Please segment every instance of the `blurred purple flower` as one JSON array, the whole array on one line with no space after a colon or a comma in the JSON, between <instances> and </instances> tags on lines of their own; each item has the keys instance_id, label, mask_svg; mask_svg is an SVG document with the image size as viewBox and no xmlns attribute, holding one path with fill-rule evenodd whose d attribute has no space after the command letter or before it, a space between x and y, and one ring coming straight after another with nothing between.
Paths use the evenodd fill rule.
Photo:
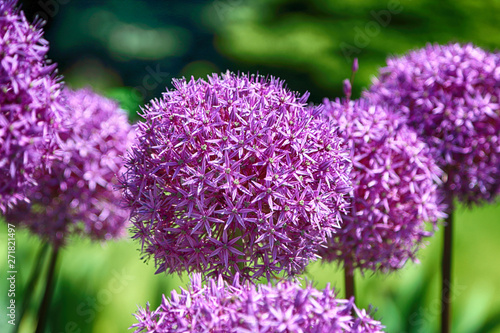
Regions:
<instances>
[{"instance_id":1,"label":"blurred purple flower","mask_svg":"<svg viewBox=\"0 0 500 333\"><path fill-rule=\"evenodd\" d=\"M33 177L35 170L48 167L54 150L58 145L56 130L61 129L61 121L64 111L60 103L60 86L59 79L55 77L55 64L50 65L46 57L48 49L48 42L43 38L42 21L37 21L32 24L28 22L23 12L16 8L17 1L7 0L0 0L0 162L0 212L4 212L20 200L26 200L25 191L36 183Z\"/></svg>"},{"instance_id":2,"label":"blurred purple flower","mask_svg":"<svg viewBox=\"0 0 500 333\"><path fill-rule=\"evenodd\" d=\"M61 134L62 143L61 160L54 161L51 172L40 172L37 176L38 186L29 192L30 203L20 203L7 213L6 217L9 222L26 226L35 233L48 240L56 246L64 245L68 235L73 233L87 235L94 240L105 240L123 235L130 212L123 207L120 191L115 188L119 183L116 175L123 167L123 156L131 145L134 135L132 127L128 122L126 113L118 107L117 103L102 97L86 88L78 91L64 90L71 117L67 120L71 131Z\"/></svg>"},{"instance_id":3,"label":"blurred purple flower","mask_svg":"<svg viewBox=\"0 0 500 333\"><path fill-rule=\"evenodd\" d=\"M382 332L383 327L379 321L373 319L363 310L359 310L352 300L337 299L334 292L328 285L324 291L317 290L309 284L303 290L299 284L286 281L279 282L274 286L261 284L256 286L248 283L240 284L237 275L231 285L221 278L217 280L210 278L206 285L202 285L200 275L194 273L188 290L181 289L181 294L172 291L170 300L163 296L161 306L152 312L147 304L146 309L140 309L135 316L139 322L131 326L136 333L147 332L151 333L174 332L302 332L333 332Z\"/></svg>"},{"instance_id":4,"label":"blurred purple flower","mask_svg":"<svg viewBox=\"0 0 500 333\"><path fill-rule=\"evenodd\" d=\"M348 100L350 99L352 92L352 87L351 83L349 79L345 79L343 82L343 90L344 94Z\"/></svg>"},{"instance_id":5,"label":"blurred purple flower","mask_svg":"<svg viewBox=\"0 0 500 333\"><path fill-rule=\"evenodd\" d=\"M268 79L258 76L238 76L228 72L220 77L214 74L206 80L173 80L175 89L165 93L162 99L153 101L143 109L145 121L139 125L138 144L132 148L123 182L124 194L133 209L134 238L140 240L146 257L153 256L159 272L195 271L214 276L221 274L230 279L237 272L244 278L270 277L281 272L290 275L301 272L311 259L317 259L317 249L338 226L351 186L348 175L351 167L347 149L333 127L316 117L316 111L304 107L308 94L301 97L285 88L283 81L273 78Z\"/></svg>"},{"instance_id":6,"label":"blurred purple flower","mask_svg":"<svg viewBox=\"0 0 500 333\"><path fill-rule=\"evenodd\" d=\"M384 107L371 105L369 101L363 99L356 101L324 101L324 113L340 130L352 149L353 170L352 175L354 190L353 203L350 211L342 218L344 222L341 229L331 238L327 248L320 250L323 259L329 261L340 260L350 272L355 268L388 271L401 268L409 258L414 260L417 249L422 246L424 238L432 235L438 219L445 217L441 203L441 199L436 190L441 170L436 166L427 146L419 140L413 130L408 127L395 115L388 112ZM431 222L430 228L426 228L425 222Z\"/></svg>"},{"instance_id":7,"label":"blurred purple flower","mask_svg":"<svg viewBox=\"0 0 500 333\"><path fill-rule=\"evenodd\" d=\"M353 73L356 73L358 71L359 67L358 57L357 59L356 57L353 61L353 64L351 69Z\"/></svg>"},{"instance_id":8,"label":"blurred purple flower","mask_svg":"<svg viewBox=\"0 0 500 333\"><path fill-rule=\"evenodd\" d=\"M367 95L376 103L385 103L407 119L409 125L415 129L420 137L432 147L434 155L439 165L447 175L444 185L446 191L468 205L484 201L492 201L500 191L500 54L487 52L471 44L450 44L445 46L429 45L422 49L411 52L404 57L388 59L388 66L381 69L379 78L375 80Z\"/></svg>"}]
</instances>

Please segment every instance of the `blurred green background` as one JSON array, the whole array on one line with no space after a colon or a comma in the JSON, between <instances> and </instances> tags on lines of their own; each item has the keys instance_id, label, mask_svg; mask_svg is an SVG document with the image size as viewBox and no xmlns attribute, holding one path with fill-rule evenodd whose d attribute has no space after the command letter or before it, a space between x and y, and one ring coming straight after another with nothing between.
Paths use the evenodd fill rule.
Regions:
<instances>
[{"instance_id":1,"label":"blurred green background","mask_svg":"<svg viewBox=\"0 0 500 333\"><path fill-rule=\"evenodd\" d=\"M500 48L500 1L448 0L331 1L325 0L300 1L280 0L151 1L129 0L37 0L21 2L29 20L37 15L47 20L46 37L50 43L50 58L59 64L59 69L68 85L74 88L88 86L119 101L124 109L130 110L130 119L136 122L139 106L171 86L171 78L186 76L203 77L210 73L228 70L275 75L285 80L290 88L300 92L311 91L311 102L318 103L325 97L342 97L342 80L350 76L351 61L358 56L361 67L355 78L353 96L357 97L384 63L387 56L401 54L429 43L470 42L490 50ZM187 285L187 277L154 275L154 266L141 262L137 244L128 239L101 244L73 238L63 254L47 331L55 333L102 332L125 332L135 321L132 313L149 301L153 307L159 306L162 293ZM459 205L455 232L453 332L500 332L500 203L469 210ZM378 308L375 317L382 320L389 332L436 332L439 324L439 269L442 234L440 230L420 254L421 265L408 264L402 271L388 275L357 276L359 306L366 307L371 304ZM37 302L41 297L41 285L30 291L24 290L40 241L24 231L17 231L17 301L22 300L24 292L32 292ZM321 288L328 282L337 287L342 297L343 273L334 265L314 263L305 275ZM36 308L30 308L23 332L32 332ZM4 315L0 323L0 332L9 332L10 328ZM0 297L0 308L6 309L8 298L3 291ZM6 244L6 225L1 222L0 239ZM0 290L7 290L7 279L0 279ZM6 267L6 255L0 257L1 267Z\"/></svg>"}]
</instances>

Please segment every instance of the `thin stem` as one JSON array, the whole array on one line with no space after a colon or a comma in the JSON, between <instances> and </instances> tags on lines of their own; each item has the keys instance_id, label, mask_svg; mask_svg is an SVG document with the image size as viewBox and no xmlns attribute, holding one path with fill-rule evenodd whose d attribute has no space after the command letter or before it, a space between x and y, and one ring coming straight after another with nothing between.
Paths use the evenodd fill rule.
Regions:
<instances>
[{"instance_id":1,"label":"thin stem","mask_svg":"<svg viewBox=\"0 0 500 333\"><path fill-rule=\"evenodd\" d=\"M55 278L55 273L57 260L59 251L59 246L52 247L53 248L48 270L46 283L45 290L42 301L39 308L38 315L38 322L37 326L36 333L42 333L44 332L47 316L50 305L56 279Z\"/></svg>"},{"instance_id":2,"label":"thin stem","mask_svg":"<svg viewBox=\"0 0 500 333\"><path fill-rule=\"evenodd\" d=\"M29 278L27 287L25 288L24 297L20 310L17 324L14 328L13 333L18 333L20 325L24 316L26 309L30 303L36 287L42 266L44 256L48 247L48 243L44 242L40 247L38 253L36 257L35 262Z\"/></svg>"},{"instance_id":3,"label":"thin stem","mask_svg":"<svg viewBox=\"0 0 500 333\"><path fill-rule=\"evenodd\" d=\"M345 288L345 297L346 299L350 299L351 297L355 297L355 289L354 274L354 270L350 268L352 267L346 266L344 268Z\"/></svg>"},{"instance_id":4,"label":"thin stem","mask_svg":"<svg viewBox=\"0 0 500 333\"><path fill-rule=\"evenodd\" d=\"M447 333L451 332L451 301L452 271L452 251L453 219L453 215L454 209L452 201L450 201L448 215L444 229L444 240L442 262L442 285L441 302L442 306L441 317L441 333Z\"/></svg>"}]
</instances>

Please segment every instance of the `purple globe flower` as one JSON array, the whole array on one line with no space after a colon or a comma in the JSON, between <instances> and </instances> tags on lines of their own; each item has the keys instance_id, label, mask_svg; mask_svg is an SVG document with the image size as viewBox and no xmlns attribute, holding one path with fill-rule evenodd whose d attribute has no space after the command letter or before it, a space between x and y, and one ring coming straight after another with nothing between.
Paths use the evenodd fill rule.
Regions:
<instances>
[{"instance_id":1,"label":"purple globe flower","mask_svg":"<svg viewBox=\"0 0 500 333\"><path fill-rule=\"evenodd\" d=\"M322 249L320 253L324 260L331 261L340 260L351 273L354 268L388 271L401 268L409 258L415 261L415 254L425 238L432 235L438 219L445 217L441 203L441 199L436 190L441 172L431 155L429 149L403 121L383 107L371 105L369 101L363 99L356 101L324 101L324 115L332 122L340 127L340 131L352 149L353 170L352 175L354 190L352 206L349 212L342 218L344 222L341 229L330 239L327 248ZM427 227L425 222L431 222Z\"/></svg>"},{"instance_id":2,"label":"purple globe flower","mask_svg":"<svg viewBox=\"0 0 500 333\"><path fill-rule=\"evenodd\" d=\"M123 169L123 156L132 144L134 133L125 113L115 102L100 96L87 89L75 91L64 90L71 117L68 121L70 131L61 135L62 143L61 160L54 161L50 172L40 172L37 176L38 185L28 193L29 203L20 203L6 214L7 221L27 227L33 232L48 240L57 247L63 245L70 234L82 234L96 240L106 240L124 235L129 212L121 202L121 193L115 188L119 184L116 174Z\"/></svg>"},{"instance_id":3,"label":"purple globe flower","mask_svg":"<svg viewBox=\"0 0 500 333\"><path fill-rule=\"evenodd\" d=\"M60 104L60 82L54 75L55 64L50 65L46 58L48 47L47 41L43 39L42 22L38 21L33 24L28 22L23 12L16 8L17 1L5 0L0 0L0 162L0 211L4 212L20 200L26 200L26 190L37 183L33 177L35 171L48 166L53 152L57 145L57 136L56 131L61 128L61 120L65 109Z\"/></svg>"},{"instance_id":4,"label":"purple globe flower","mask_svg":"<svg viewBox=\"0 0 500 333\"><path fill-rule=\"evenodd\" d=\"M244 278L270 277L280 272L290 275L301 272L311 259L317 259L317 249L338 226L351 186L348 175L351 165L347 149L333 127L316 117L316 111L304 107L308 95L301 97L285 88L283 82L274 78L268 80L259 76L238 76L228 72L220 77L214 74L207 80L174 80L174 89L165 93L162 99L153 101L143 109L144 122L139 125L138 144L132 148L123 182L125 196L133 210L134 238L140 240L146 257L153 257L159 272L197 271L213 276L222 275L229 279L237 272Z\"/></svg>"},{"instance_id":5,"label":"purple globe flower","mask_svg":"<svg viewBox=\"0 0 500 333\"><path fill-rule=\"evenodd\" d=\"M470 44L452 44L444 46L431 45L399 58L388 59L387 67L380 69L380 75L366 94L376 103L385 103L407 119L409 125L415 129L420 137L431 146L438 165L447 173L447 179L444 184L445 190L466 204L478 203L482 201L492 201L500 190L500 53L492 54Z\"/></svg>"},{"instance_id":6,"label":"purple globe flower","mask_svg":"<svg viewBox=\"0 0 500 333\"><path fill-rule=\"evenodd\" d=\"M316 290L309 283L304 290L296 283L281 281L274 286L270 284L264 285L240 284L237 276L231 285L221 279L209 279L205 286L201 284L201 275L195 274L191 280L191 285L188 290L181 289L181 294L172 291L170 300L163 296L161 306L152 312L147 304L146 310L141 308L135 316L139 322L133 325L136 333L188 332L318 332L382 332L383 328L380 322L371 318L365 310L359 310L351 300L336 299L334 291L327 286L325 290Z\"/></svg>"}]
</instances>

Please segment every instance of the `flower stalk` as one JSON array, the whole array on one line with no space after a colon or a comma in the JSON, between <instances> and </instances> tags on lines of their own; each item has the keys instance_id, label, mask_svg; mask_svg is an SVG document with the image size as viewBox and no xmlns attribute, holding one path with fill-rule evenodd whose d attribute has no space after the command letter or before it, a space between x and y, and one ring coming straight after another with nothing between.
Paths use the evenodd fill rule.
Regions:
<instances>
[{"instance_id":1,"label":"flower stalk","mask_svg":"<svg viewBox=\"0 0 500 333\"><path fill-rule=\"evenodd\" d=\"M351 299L355 298L355 287L354 270L351 269L345 266L344 270L344 274L345 294L345 298L347 299Z\"/></svg>"},{"instance_id":2,"label":"flower stalk","mask_svg":"<svg viewBox=\"0 0 500 333\"><path fill-rule=\"evenodd\" d=\"M451 289L452 287L452 266L453 234L453 223L454 209L452 201L451 199L449 202L449 209L448 216L446 219L446 224L444 228L444 238L442 260L442 271L441 302L442 306L441 317L441 333L447 333L451 332L451 324L452 312L451 305L452 301L451 297L452 293Z\"/></svg>"},{"instance_id":3,"label":"flower stalk","mask_svg":"<svg viewBox=\"0 0 500 333\"><path fill-rule=\"evenodd\" d=\"M47 319L53 294L55 288L57 271L57 264L59 253L59 247L53 245L49 266L47 272L47 276L45 288L44 293L38 312L37 316L38 320L36 331L35 333L42 333L44 332Z\"/></svg>"},{"instance_id":4,"label":"flower stalk","mask_svg":"<svg viewBox=\"0 0 500 333\"><path fill-rule=\"evenodd\" d=\"M19 313L18 320L17 324L14 326L13 333L19 332L19 328L22 322L26 309L31 302L32 297L39 280L41 270L43 266L43 262L46 255L47 250L49 246L49 242L45 242L40 246L38 254L35 258L35 264L32 270L29 278L27 287L25 289L24 296Z\"/></svg>"}]
</instances>

